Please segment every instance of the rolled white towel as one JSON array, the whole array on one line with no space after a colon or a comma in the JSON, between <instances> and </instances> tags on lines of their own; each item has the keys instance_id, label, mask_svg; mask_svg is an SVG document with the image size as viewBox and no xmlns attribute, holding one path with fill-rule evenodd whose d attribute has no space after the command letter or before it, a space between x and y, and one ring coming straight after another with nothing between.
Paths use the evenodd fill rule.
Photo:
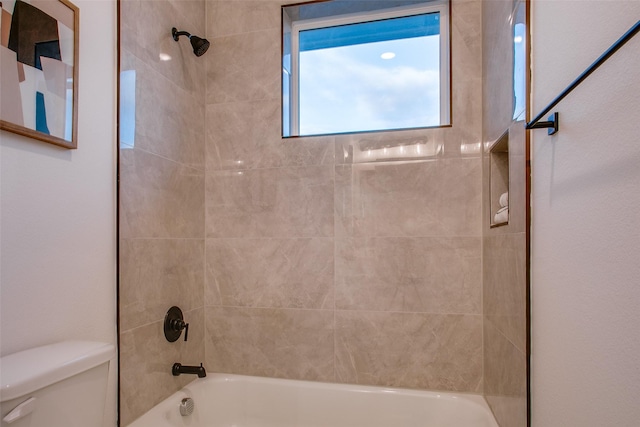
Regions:
<instances>
[{"instance_id":1,"label":"rolled white towel","mask_svg":"<svg viewBox=\"0 0 640 427\"><path fill-rule=\"evenodd\" d=\"M508 192L502 193L499 199L499 203L501 207L507 207L508 205Z\"/></svg>"},{"instance_id":2,"label":"rolled white towel","mask_svg":"<svg viewBox=\"0 0 640 427\"><path fill-rule=\"evenodd\" d=\"M499 224L508 222L509 214L509 212L508 207L505 207L501 209L494 215L494 224Z\"/></svg>"}]
</instances>

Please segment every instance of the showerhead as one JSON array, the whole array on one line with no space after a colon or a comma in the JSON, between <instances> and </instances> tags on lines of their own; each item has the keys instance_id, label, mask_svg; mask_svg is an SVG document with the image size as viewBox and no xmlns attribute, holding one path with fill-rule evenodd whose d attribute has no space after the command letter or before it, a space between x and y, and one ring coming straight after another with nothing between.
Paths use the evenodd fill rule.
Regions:
<instances>
[{"instance_id":1,"label":"showerhead","mask_svg":"<svg viewBox=\"0 0 640 427\"><path fill-rule=\"evenodd\" d=\"M187 36L190 40L195 55L199 57L203 55L208 49L211 43L207 40L191 34L185 31L179 31L174 27L172 31L173 40L178 41L181 35Z\"/></svg>"},{"instance_id":2,"label":"showerhead","mask_svg":"<svg viewBox=\"0 0 640 427\"><path fill-rule=\"evenodd\" d=\"M199 57L203 55L208 49L210 45L209 41L196 36L190 36L190 40L193 48L194 54Z\"/></svg>"}]
</instances>

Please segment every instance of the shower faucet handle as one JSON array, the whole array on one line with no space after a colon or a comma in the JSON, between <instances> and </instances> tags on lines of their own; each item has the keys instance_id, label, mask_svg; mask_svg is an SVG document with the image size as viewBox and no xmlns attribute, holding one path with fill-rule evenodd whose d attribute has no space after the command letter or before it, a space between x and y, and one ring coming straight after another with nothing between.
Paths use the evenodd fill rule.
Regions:
<instances>
[{"instance_id":1,"label":"shower faucet handle","mask_svg":"<svg viewBox=\"0 0 640 427\"><path fill-rule=\"evenodd\" d=\"M187 324L184 324L185 335L184 336L184 341L186 342L188 338L189 323L185 323Z\"/></svg>"},{"instance_id":2,"label":"shower faucet handle","mask_svg":"<svg viewBox=\"0 0 640 427\"><path fill-rule=\"evenodd\" d=\"M187 341L188 337L188 335L189 323L185 323L183 320L179 319L172 319L170 322L170 326L173 331L176 332L180 332L185 329L185 336L184 341Z\"/></svg>"},{"instance_id":3,"label":"shower faucet handle","mask_svg":"<svg viewBox=\"0 0 640 427\"><path fill-rule=\"evenodd\" d=\"M170 342L175 342L180 336L183 330L185 330L185 334L184 341L187 341L188 335L189 323L184 322L182 311L176 306L172 306L168 311L165 316L164 326L164 330L165 338Z\"/></svg>"}]
</instances>

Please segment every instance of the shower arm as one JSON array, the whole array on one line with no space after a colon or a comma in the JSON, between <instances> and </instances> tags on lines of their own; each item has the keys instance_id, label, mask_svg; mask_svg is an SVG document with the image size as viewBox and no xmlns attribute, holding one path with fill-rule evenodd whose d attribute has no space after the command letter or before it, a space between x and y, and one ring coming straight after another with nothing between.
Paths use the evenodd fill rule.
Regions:
<instances>
[{"instance_id":1,"label":"shower arm","mask_svg":"<svg viewBox=\"0 0 640 427\"><path fill-rule=\"evenodd\" d=\"M189 39L191 36L192 35L188 32L184 31L177 31L176 27L172 28L172 35L174 40L177 41L178 41L180 36L187 36Z\"/></svg>"}]
</instances>

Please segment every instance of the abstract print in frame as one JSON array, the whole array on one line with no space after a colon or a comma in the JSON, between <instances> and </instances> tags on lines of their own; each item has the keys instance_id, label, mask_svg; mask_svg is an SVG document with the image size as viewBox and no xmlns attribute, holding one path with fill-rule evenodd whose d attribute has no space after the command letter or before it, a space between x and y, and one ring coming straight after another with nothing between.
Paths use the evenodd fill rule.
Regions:
<instances>
[{"instance_id":1,"label":"abstract print in frame","mask_svg":"<svg viewBox=\"0 0 640 427\"><path fill-rule=\"evenodd\" d=\"M5 130L67 148L73 149L77 148L78 49L79 37L79 9L68 0L1 0L0 36L0 129Z\"/></svg>"}]
</instances>

